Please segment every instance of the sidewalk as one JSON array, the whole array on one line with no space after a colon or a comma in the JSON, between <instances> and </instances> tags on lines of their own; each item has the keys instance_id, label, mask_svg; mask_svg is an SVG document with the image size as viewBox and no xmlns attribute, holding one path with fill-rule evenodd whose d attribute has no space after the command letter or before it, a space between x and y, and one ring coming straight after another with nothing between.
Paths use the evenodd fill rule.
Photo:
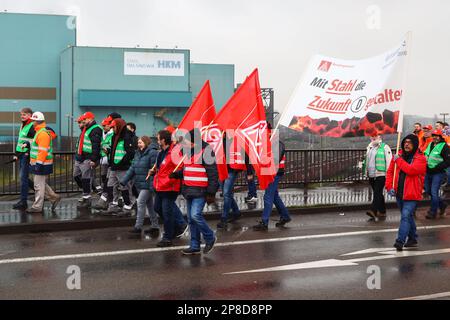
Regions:
<instances>
[{"instance_id":1,"label":"sidewalk","mask_svg":"<svg viewBox=\"0 0 450 320\"><path fill-rule=\"evenodd\" d=\"M77 197L71 196L62 199L55 213L51 213L49 202L45 204L46 208L44 214L31 214L11 209L15 201L1 201L0 206L0 234L4 234L28 232L38 232L89 229L114 227L133 226L136 217L112 217L99 215L97 211L88 209L77 210ZM346 212L356 210L368 210L372 196L370 187L364 184L357 184L349 183L323 187L318 186L314 189L308 189L306 195L303 189L280 189L280 196L292 214L298 214L332 212ZM245 203L246 192L235 192L235 199L241 211L247 216L260 216L263 206L263 191L258 191L258 200L256 204ZM205 215L207 219L219 219L223 205L223 198L216 195L216 205L205 206ZM184 215L186 211L184 198L179 196L177 202ZM391 208L396 207L394 199L386 196L387 206ZM422 205L426 205L430 201L425 201Z\"/></svg>"}]
</instances>

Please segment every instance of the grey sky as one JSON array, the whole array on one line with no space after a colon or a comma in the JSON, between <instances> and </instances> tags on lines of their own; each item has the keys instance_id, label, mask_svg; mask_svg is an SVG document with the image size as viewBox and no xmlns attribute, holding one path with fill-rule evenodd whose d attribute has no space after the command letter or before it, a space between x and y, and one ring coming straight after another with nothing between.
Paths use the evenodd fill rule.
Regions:
<instances>
[{"instance_id":1,"label":"grey sky","mask_svg":"<svg viewBox=\"0 0 450 320\"><path fill-rule=\"evenodd\" d=\"M413 32L411 61L409 69L406 106L405 113L428 116L444 112L450 112L450 91L448 78L450 73L450 0L380 0L376 1L358 0L285 0L281 1L267 0L50 0L0 0L0 10L29 13L75 14L79 16L77 32L79 45L90 46L139 47L182 48L191 49L191 60L200 63L230 63L236 66L236 82L240 82L257 66L260 71L261 87L274 87L276 108L281 109L285 106L300 77L309 57L316 52L345 59L356 59L368 57L383 52L396 44L409 29Z\"/></svg>"}]
</instances>

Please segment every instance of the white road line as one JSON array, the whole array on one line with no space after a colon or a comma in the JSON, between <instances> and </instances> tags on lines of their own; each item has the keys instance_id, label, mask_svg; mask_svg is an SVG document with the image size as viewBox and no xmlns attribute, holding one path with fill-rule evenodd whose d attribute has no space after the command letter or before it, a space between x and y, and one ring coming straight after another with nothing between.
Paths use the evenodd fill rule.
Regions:
<instances>
[{"instance_id":1,"label":"white road line","mask_svg":"<svg viewBox=\"0 0 450 320\"><path fill-rule=\"evenodd\" d=\"M112 256L138 254L171 251L184 249L187 246L176 246L174 247L127 250L117 251L99 252L75 254L48 256L22 258L8 259L0 260L0 265L8 264L32 262L36 262L56 260L75 259ZM339 237L363 235L383 233L393 233L398 231L398 229L390 228L392 229L385 229L364 231L348 232L312 235L266 239L239 241L217 243L214 247L223 247L254 244L277 242L293 241ZM450 228L450 225L437 225L435 226L426 226L416 228L419 230L429 230Z\"/></svg>"},{"instance_id":2,"label":"white road line","mask_svg":"<svg viewBox=\"0 0 450 320\"><path fill-rule=\"evenodd\" d=\"M434 294L411 297L396 299L397 300L425 300L442 298L446 297L450 297L450 292L441 292L443 293L438 293Z\"/></svg>"}]
</instances>

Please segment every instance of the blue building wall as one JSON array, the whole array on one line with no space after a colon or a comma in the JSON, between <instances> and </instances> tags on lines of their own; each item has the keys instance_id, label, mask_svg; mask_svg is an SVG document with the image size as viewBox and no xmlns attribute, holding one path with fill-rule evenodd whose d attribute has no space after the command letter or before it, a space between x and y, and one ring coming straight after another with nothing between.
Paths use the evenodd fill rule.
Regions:
<instances>
[{"instance_id":1,"label":"blue building wall","mask_svg":"<svg viewBox=\"0 0 450 320\"><path fill-rule=\"evenodd\" d=\"M1 43L0 58L0 136L5 137L13 135L13 125L10 120L13 113L18 111L24 106L30 106L34 110L40 110L56 121L50 121L51 126L60 132L60 124L58 120L60 116L59 106L60 80L60 54L66 47L76 45L76 30L66 23L72 17L66 16L5 13L0 13L0 39ZM56 94L51 97L40 97L39 92L54 89ZM38 90L31 95L22 89L34 88ZM14 132L18 130L20 124L15 124ZM19 119L16 113L13 120Z\"/></svg>"}]
</instances>

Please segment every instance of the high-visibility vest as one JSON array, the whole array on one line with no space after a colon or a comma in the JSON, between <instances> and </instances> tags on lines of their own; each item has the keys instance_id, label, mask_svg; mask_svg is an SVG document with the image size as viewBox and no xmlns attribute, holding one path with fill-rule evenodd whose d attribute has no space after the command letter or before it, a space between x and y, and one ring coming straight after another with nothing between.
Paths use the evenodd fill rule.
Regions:
<instances>
[{"instance_id":1,"label":"high-visibility vest","mask_svg":"<svg viewBox=\"0 0 450 320\"><path fill-rule=\"evenodd\" d=\"M21 146L27 142L31 143L33 140L34 139L30 138L27 137L30 130L33 125L33 124L31 121L30 123L24 126L22 126L19 132L19 135L17 144L16 148L16 152L26 153L29 149L28 147L23 147Z\"/></svg>"},{"instance_id":2,"label":"high-visibility vest","mask_svg":"<svg viewBox=\"0 0 450 320\"><path fill-rule=\"evenodd\" d=\"M279 169L285 169L286 154L285 156L284 154L279 164Z\"/></svg>"},{"instance_id":3,"label":"high-visibility vest","mask_svg":"<svg viewBox=\"0 0 450 320\"><path fill-rule=\"evenodd\" d=\"M102 150L104 149L108 149L111 147L112 141L112 137L114 134L114 132L113 131L109 131L102 140L101 145L101 156L104 157L106 156L106 153Z\"/></svg>"},{"instance_id":4,"label":"high-visibility vest","mask_svg":"<svg viewBox=\"0 0 450 320\"><path fill-rule=\"evenodd\" d=\"M44 128L42 128L36 133L34 138L32 141L31 146L30 157L30 161L32 165L37 163L41 163L37 160L38 156L38 151L43 149L36 143L36 139L41 132L45 132L45 133L50 135L48 131ZM50 148L43 150L48 152L46 158L42 164L45 165L52 165L53 163L53 156L52 141L50 141L50 143L49 147Z\"/></svg>"},{"instance_id":5,"label":"high-visibility vest","mask_svg":"<svg viewBox=\"0 0 450 320\"><path fill-rule=\"evenodd\" d=\"M376 170L382 172L386 172L387 167L386 163L385 148L386 143L381 143L377 151L377 153L375 159L375 164Z\"/></svg>"},{"instance_id":6,"label":"high-visibility vest","mask_svg":"<svg viewBox=\"0 0 450 320\"><path fill-rule=\"evenodd\" d=\"M246 170L245 158L245 154L243 154L243 150L240 147L237 142L238 137L234 137L232 142L230 146L230 150L229 154L230 158L230 163L229 165L232 169L241 171Z\"/></svg>"},{"instance_id":7,"label":"high-visibility vest","mask_svg":"<svg viewBox=\"0 0 450 320\"><path fill-rule=\"evenodd\" d=\"M114 161L114 164L119 164L122 160L126 154L126 153L124 145L124 141L123 139L119 141L116 148L113 161Z\"/></svg>"},{"instance_id":8,"label":"high-visibility vest","mask_svg":"<svg viewBox=\"0 0 450 320\"><path fill-rule=\"evenodd\" d=\"M91 154L92 152L92 142L89 136L92 130L96 128L102 128L97 124L96 124L92 126L85 132L83 142L82 152L85 153ZM77 151L78 149L79 141L77 144Z\"/></svg>"},{"instance_id":9,"label":"high-visibility vest","mask_svg":"<svg viewBox=\"0 0 450 320\"><path fill-rule=\"evenodd\" d=\"M208 178L205 167L201 164L199 164L197 160L202 158L203 153L203 149L199 155L194 155L188 160L184 160L183 167L183 184L187 186L194 187L199 187L206 188L208 185Z\"/></svg>"},{"instance_id":10,"label":"high-visibility vest","mask_svg":"<svg viewBox=\"0 0 450 320\"><path fill-rule=\"evenodd\" d=\"M446 143L444 142L439 142L431 151L431 143L428 147L424 154L427 158L427 163L429 168L432 169L436 167L441 163L445 161L441 155L443 149Z\"/></svg>"}]
</instances>

